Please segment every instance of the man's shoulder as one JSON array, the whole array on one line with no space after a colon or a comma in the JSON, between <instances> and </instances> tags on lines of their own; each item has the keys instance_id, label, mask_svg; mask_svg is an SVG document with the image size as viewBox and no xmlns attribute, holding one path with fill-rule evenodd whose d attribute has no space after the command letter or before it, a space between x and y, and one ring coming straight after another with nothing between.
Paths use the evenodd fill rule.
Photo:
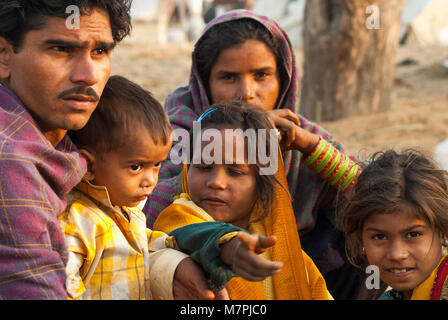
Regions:
<instances>
[{"instance_id":1,"label":"man's shoulder","mask_svg":"<svg viewBox=\"0 0 448 320\"><path fill-rule=\"evenodd\" d=\"M4 163L6 160L9 165L22 167L30 165L36 165L52 153L53 148L43 134L31 123L22 117L18 116L5 115L0 108L0 118L3 118L0 122L0 162Z\"/></svg>"},{"instance_id":2,"label":"man's shoulder","mask_svg":"<svg viewBox=\"0 0 448 320\"><path fill-rule=\"evenodd\" d=\"M29 113L14 93L4 87L0 86L0 142L3 150L7 147L13 149L23 143L32 141L45 143L43 135L37 127Z\"/></svg>"},{"instance_id":3,"label":"man's shoulder","mask_svg":"<svg viewBox=\"0 0 448 320\"><path fill-rule=\"evenodd\" d=\"M25 109L22 103L15 93L0 84L0 112L2 112L2 120L4 120L4 116L7 117L7 120L18 117L22 116Z\"/></svg>"}]
</instances>

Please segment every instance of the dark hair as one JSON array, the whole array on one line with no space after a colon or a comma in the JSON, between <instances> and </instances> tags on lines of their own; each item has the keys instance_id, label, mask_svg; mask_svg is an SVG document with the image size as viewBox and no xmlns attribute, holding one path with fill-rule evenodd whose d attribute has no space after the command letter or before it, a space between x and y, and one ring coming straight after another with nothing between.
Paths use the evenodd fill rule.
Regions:
<instances>
[{"instance_id":1,"label":"dark hair","mask_svg":"<svg viewBox=\"0 0 448 320\"><path fill-rule=\"evenodd\" d=\"M390 214L404 210L410 210L417 216L423 219L444 239L448 239L448 205L447 172L438 168L432 161L416 150L409 149L400 153L390 150L383 152L378 152L373 155L367 165L359 176L346 205L342 219L343 229L346 236L346 247L347 255L352 264L358 265L366 262L361 254L362 242L362 229L367 218L374 214Z\"/></svg>"},{"instance_id":2,"label":"dark hair","mask_svg":"<svg viewBox=\"0 0 448 320\"><path fill-rule=\"evenodd\" d=\"M282 81L286 72L284 69L280 51L281 47L281 43L272 36L267 28L259 22L252 19L244 18L215 25L208 30L199 40L195 45L193 53L193 59L196 69L210 99L209 79L211 70L221 52L226 49L243 44L246 40L258 40L266 44L273 54L275 58L280 75L280 81Z\"/></svg>"},{"instance_id":3,"label":"dark hair","mask_svg":"<svg viewBox=\"0 0 448 320\"><path fill-rule=\"evenodd\" d=\"M132 138L137 138L142 127L147 129L151 136L155 144L168 144L172 129L167 115L160 103L153 97L151 93L138 85L120 76L113 76L109 78L98 105L87 123L81 130L69 131L69 135L73 142L78 148L82 148L102 154L119 149L124 146L132 143Z\"/></svg>"},{"instance_id":4,"label":"dark hair","mask_svg":"<svg viewBox=\"0 0 448 320\"><path fill-rule=\"evenodd\" d=\"M221 104L213 104L204 114L212 110L200 121L201 129L213 128L220 129L241 129L243 132L249 129L255 129L253 130L263 129L267 131L266 147L265 154L269 156L271 146L269 136L269 131L274 129L266 114L266 112L255 107L249 105L236 102ZM275 174L271 175L263 175L259 173L262 166L257 159L257 163L254 165L256 169L256 192L259 203L264 210L264 212L261 217L257 217L257 221L261 220L269 213L269 209L275 196L275 184L278 183L286 190L288 190L276 179ZM195 145L193 139L190 139L190 150L192 150L189 161L193 157ZM259 141L254 141L258 149L260 146ZM193 137L193 127L190 131L190 137ZM276 148L273 152L279 152Z\"/></svg>"},{"instance_id":5,"label":"dark hair","mask_svg":"<svg viewBox=\"0 0 448 320\"><path fill-rule=\"evenodd\" d=\"M109 16L114 42L119 42L130 33L131 27L131 20L130 11L132 0L2 0L0 3L0 36L6 39L13 47L16 52L19 51L27 32L31 30L38 30L44 26L44 17L52 17L67 18L66 8L71 5L75 5L79 8L82 15L88 15L93 9L98 8L105 10Z\"/></svg>"}]
</instances>

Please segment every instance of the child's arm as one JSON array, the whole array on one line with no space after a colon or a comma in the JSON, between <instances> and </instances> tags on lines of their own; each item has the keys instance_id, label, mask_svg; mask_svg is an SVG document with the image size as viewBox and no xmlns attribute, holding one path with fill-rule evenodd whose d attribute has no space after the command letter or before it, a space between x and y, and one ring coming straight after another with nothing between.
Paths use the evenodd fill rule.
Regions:
<instances>
[{"instance_id":1,"label":"child's arm","mask_svg":"<svg viewBox=\"0 0 448 320\"><path fill-rule=\"evenodd\" d=\"M191 300L219 300L228 298L228 293L224 290L220 292L213 292L209 285L206 274L202 268L187 255L174 249L167 248L150 252L149 267L149 278L150 290L152 298L158 300L170 300L174 299Z\"/></svg>"},{"instance_id":2,"label":"child's arm","mask_svg":"<svg viewBox=\"0 0 448 320\"><path fill-rule=\"evenodd\" d=\"M85 260L85 256L81 254L75 252L69 251L68 254L68 259L66 269L66 273L67 277L66 282L66 289L69 300L78 299L86 290L83 280L80 274L80 270Z\"/></svg>"},{"instance_id":3,"label":"child's arm","mask_svg":"<svg viewBox=\"0 0 448 320\"><path fill-rule=\"evenodd\" d=\"M63 232L68 251L68 259L66 267L66 290L69 299L78 299L86 290L86 279L90 278L94 271L98 262L95 256L103 245L103 237L97 237L97 235L105 235L110 228L110 225L90 214L90 210L83 210L87 207L81 202L74 205L69 205L65 212L58 216L59 223ZM84 270L85 274L81 276L80 269Z\"/></svg>"},{"instance_id":4,"label":"child's arm","mask_svg":"<svg viewBox=\"0 0 448 320\"><path fill-rule=\"evenodd\" d=\"M275 236L266 237L255 234L248 234L244 232L240 232L231 240L222 246L221 253L221 260L232 267L233 272L245 279L249 281L261 281L268 277L280 272L283 266L283 262L274 262L263 258L258 255L266 251L266 249L275 245L277 240Z\"/></svg>"},{"instance_id":5,"label":"child's arm","mask_svg":"<svg viewBox=\"0 0 448 320\"><path fill-rule=\"evenodd\" d=\"M174 236L179 249L187 253L210 274L211 286L212 290L216 292L224 288L229 280L235 276L240 276L248 280L255 281L260 281L269 276L279 272L282 266L281 263L269 261L256 255L262 252L267 248L275 244L275 237L271 237L267 238L256 235L249 235L246 230L242 229L231 224L219 222L203 222L188 225L171 231L169 235ZM231 239L228 243L222 244L221 239L227 235L235 232L239 232L237 239ZM238 255L238 259L233 258L234 253ZM221 254L224 249L224 256ZM240 256L245 257L240 260Z\"/></svg>"},{"instance_id":6,"label":"child's arm","mask_svg":"<svg viewBox=\"0 0 448 320\"><path fill-rule=\"evenodd\" d=\"M215 292L211 290L204 270L194 261L188 255L176 250L180 250L178 245L174 236L169 236L161 231L153 231L147 228L148 242L148 247L150 254L149 273L151 293L152 297L158 300L174 299L191 300L228 300L228 295L225 289Z\"/></svg>"}]
</instances>

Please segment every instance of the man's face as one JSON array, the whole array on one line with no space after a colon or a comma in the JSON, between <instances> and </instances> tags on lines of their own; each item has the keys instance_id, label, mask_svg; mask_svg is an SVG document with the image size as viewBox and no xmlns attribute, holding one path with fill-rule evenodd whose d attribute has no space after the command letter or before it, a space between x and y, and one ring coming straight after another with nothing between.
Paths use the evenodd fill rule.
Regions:
<instances>
[{"instance_id":1,"label":"man's face","mask_svg":"<svg viewBox=\"0 0 448 320\"><path fill-rule=\"evenodd\" d=\"M43 29L28 32L18 53L14 53L12 48L8 48L7 67L1 70L0 77L6 79L6 84L21 100L34 117L46 136L56 135L60 137L64 135L66 130L76 130L83 127L96 107L100 96L110 75L110 54L114 44L109 17L105 11L98 9L93 9L90 15L82 15L80 19L80 28L71 30L67 28L65 19L56 17L45 17Z\"/></svg>"}]
</instances>

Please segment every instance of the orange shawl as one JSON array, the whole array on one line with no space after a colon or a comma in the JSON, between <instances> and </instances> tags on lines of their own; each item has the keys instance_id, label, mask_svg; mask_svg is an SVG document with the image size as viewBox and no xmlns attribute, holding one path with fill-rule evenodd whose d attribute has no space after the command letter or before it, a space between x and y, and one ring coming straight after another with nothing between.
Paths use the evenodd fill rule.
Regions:
<instances>
[{"instance_id":1,"label":"orange shawl","mask_svg":"<svg viewBox=\"0 0 448 320\"><path fill-rule=\"evenodd\" d=\"M282 271L272 277L274 299L283 300L323 300L332 299L327 290L324 278L307 254L302 251L291 201L289 194L284 188L277 184L275 191L275 197L270 211L267 217L263 219L255 229L260 231L260 225L264 227L265 235L276 235L277 243L272 247L268 249L271 261L281 261L284 265ZM187 179L188 167L184 164L182 182L183 194L175 197L174 203L161 212L154 224L154 230L160 230L168 233L175 229L189 224L215 220L203 210L193 204L188 194L188 188ZM267 298L262 282L251 282L235 276L229 282L226 287L232 300L266 300ZM284 172L283 163L280 154L276 176L277 180L286 188L288 186ZM256 216L256 211L262 209L256 204L252 213L252 217Z\"/></svg>"}]
</instances>

